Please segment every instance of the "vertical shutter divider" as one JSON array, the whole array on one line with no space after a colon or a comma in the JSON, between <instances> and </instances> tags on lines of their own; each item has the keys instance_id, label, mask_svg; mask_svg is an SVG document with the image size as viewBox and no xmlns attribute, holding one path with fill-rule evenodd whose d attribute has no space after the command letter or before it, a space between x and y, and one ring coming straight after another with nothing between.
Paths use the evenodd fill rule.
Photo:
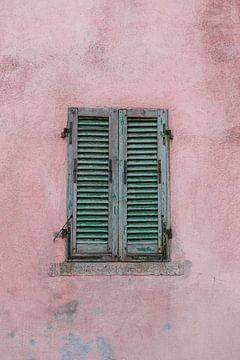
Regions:
<instances>
[{"instance_id":1,"label":"vertical shutter divider","mask_svg":"<svg viewBox=\"0 0 240 360\"><path fill-rule=\"evenodd\" d=\"M118 185L118 176L119 178L118 171L118 109L110 109L109 118L109 159L111 168L109 174L109 245L111 249L113 259L117 261L118 247L118 190L119 192Z\"/></svg>"},{"instance_id":2,"label":"vertical shutter divider","mask_svg":"<svg viewBox=\"0 0 240 360\"><path fill-rule=\"evenodd\" d=\"M127 245L127 185L125 182L125 170L127 158L127 114L126 110L119 110L119 259L123 261L126 255Z\"/></svg>"}]
</instances>

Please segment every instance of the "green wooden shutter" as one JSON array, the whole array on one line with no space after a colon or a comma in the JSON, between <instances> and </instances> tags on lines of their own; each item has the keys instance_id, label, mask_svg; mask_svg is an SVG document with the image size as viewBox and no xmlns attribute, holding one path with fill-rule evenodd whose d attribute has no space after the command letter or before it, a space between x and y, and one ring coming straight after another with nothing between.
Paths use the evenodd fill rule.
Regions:
<instances>
[{"instance_id":1,"label":"green wooden shutter","mask_svg":"<svg viewBox=\"0 0 240 360\"><path fill-rule=\"evenodd\" d=\"M120 228L119 226L120 249L122 259L156 260L163 259L165 242L164 235L165 224L168 220L168 192L167 188L168 182L168 140L164 133L167 126L167 113L163 110L120 110L119 115L119 129L120 133L119 148L120 155L119 164L119 172L120 176L119 189L119 202L120 200L119 218Z\"/></svg>"},{"instance_id":2,"label":"green wooden shutter","mask_svg":"<svg viewBox=\"0 0 240 360\"><path fill-rule=\"evenodd\" d=\"M117 158L117 143L118 139L117 118L117 111L109 109L89 109L79 108L76 115L70 116L70 122L72 122L72 144L69 144L70 162L69 186L73 188L70 191L70 201L72 201L72 210L73 214L72 221L72 257L76 256L81 258L106 260L111 259L116 256L117 248L117 195L118 185L117 181L118 177Z\"/></svg>"}]
</instances>

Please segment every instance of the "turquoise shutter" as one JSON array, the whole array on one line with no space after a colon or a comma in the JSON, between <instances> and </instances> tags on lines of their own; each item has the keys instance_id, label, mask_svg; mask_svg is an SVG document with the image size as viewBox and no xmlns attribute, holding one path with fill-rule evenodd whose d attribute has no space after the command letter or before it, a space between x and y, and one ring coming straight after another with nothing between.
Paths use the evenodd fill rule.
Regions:
<instances>
[{"instance_id":1,"label":"turquoise shutter","mask_svg":"<svg viewBox=\"0 0 240 360\"><path fill-rule=\"evenodd\" d=\"M120 207L119 212L120 225L119 227L120 249L122 259L156 260L163 259L165 252L165 228L168 224L168 137L163 134L167 128L167 112L164 110L120 110L119 115L119 129L120 133L119 142L119 151L120 155L119 168L119 203Z\"/></svg>"},{"instance_id":2,"label":"turquoise shutter","mask_svg":"<svg viewBox=\"0 0 240 360\"><path fill-rule=\"evenodd\" d=\"M72 122L72 144L69 144L70 160L71 165L70 167L69 182L70 186L69 197L72 204L72 213L71 256L86 259L94 259L105 260L115 258L117 250L117 192L118 188L117 149L118 132L117 125L117 111L109 109L89 109L79 108L76 115L70 116L70 122Z\"/></svg>"}]
</instances>

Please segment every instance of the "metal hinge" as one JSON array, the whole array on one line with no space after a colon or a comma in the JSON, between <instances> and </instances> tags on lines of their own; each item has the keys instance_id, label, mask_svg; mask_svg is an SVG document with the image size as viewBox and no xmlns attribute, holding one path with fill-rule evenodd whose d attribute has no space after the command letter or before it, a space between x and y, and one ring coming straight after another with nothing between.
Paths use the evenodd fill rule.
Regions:
<instances>
[{"instance_id":1,"label":"metal hinge","mask_svg":"<svg viewBox=\"0 0 240 360\"><path fill-rule=\"evenodd\" d=\"M166 223L163 223L163 232L165 236L169 239L172 239L172 228L167 227Z\"/></svg>"},{"instance_id":2,"label":"metal hinge","mask_svg":"<svg viewBox=\"0 0 240 360\"><path fill-rule=\"evenodd\" d=\"M166 136L171 140L173 139L173 137L171 129L165 129L164 134Z\"/></svg>"},{"instance_id":3,"label":"metal hinge","mask_svg":"<svg viewBox=\"0 0 240 360\"><path fill-rule=\"evenodd\" d=\"M167 129L166 126L166 124L163 124L163 142L165 146L165 140L166 136L169 140L172 140L173 139L173 135L171 129Z\"/></svg>"},{"instance_id":4,"label":"metal hinge","mask_svg":"<svg viewBox=\"0 0 240 360\"><path fill-rule=\"evenodd\" d=\"M62 138L66 138L70 131L70 129L68 128L64 128L62 132L61 131L61 136Z\"/></svg>"},{"instance_id":5,"label":"metal hinge","mask_svg":"<svg viewBox=\"0 0 240 360\"><path fill-rule=\"evenodd\" d=\"M61 137L64 138L66 138L68 135L69 139L69 144L72 144L72 122L70 122L69 125L69 127L65 127L61 133Z\"/></svg>"},{"instance_id":6,"label":"metal hinge","mask_svg":"<svg viewBox=\"0 0 240 360\"><path fill-rule=\"evenodd\" d=\"M166 226L168 225L164 222L162 223L163 237L163 244L162 242L163 250L163 257L164 261L169 261L170 257L170 239L172 239L172 229Z\"/></svg>"}]
</instances>

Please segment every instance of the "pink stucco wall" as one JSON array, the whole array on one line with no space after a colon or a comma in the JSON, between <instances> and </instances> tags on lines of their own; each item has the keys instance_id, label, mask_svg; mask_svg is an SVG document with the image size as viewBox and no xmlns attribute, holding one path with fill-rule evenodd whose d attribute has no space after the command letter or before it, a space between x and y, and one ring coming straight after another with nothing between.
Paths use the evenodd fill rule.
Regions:
<instances>
[{"instance_id":1,"label":"pink stucco wall","mask_svg":"<svg viewBox=\"0 0 240 360\"><path fill-rule=\"evenodd\" d=\"M240 0L2 0L0 6L1 61L0 68L1 109L0 178L1 223L0 358L4 360L187 360L240 360L240 248L239 244L240 222L240 155L239 88ZM60 133L65 124L68 106L105 107L165 107L169 109L170 125L174 133L174 140L171 145L171 198L174 258L185 261L185 275L181 277L113 277L49 277L47 273L50 262L58 262L64 260L64 240L52 241L52 235L65 221L66 185L66 142L60 138Z\"/></svg>"}]
</instances>

